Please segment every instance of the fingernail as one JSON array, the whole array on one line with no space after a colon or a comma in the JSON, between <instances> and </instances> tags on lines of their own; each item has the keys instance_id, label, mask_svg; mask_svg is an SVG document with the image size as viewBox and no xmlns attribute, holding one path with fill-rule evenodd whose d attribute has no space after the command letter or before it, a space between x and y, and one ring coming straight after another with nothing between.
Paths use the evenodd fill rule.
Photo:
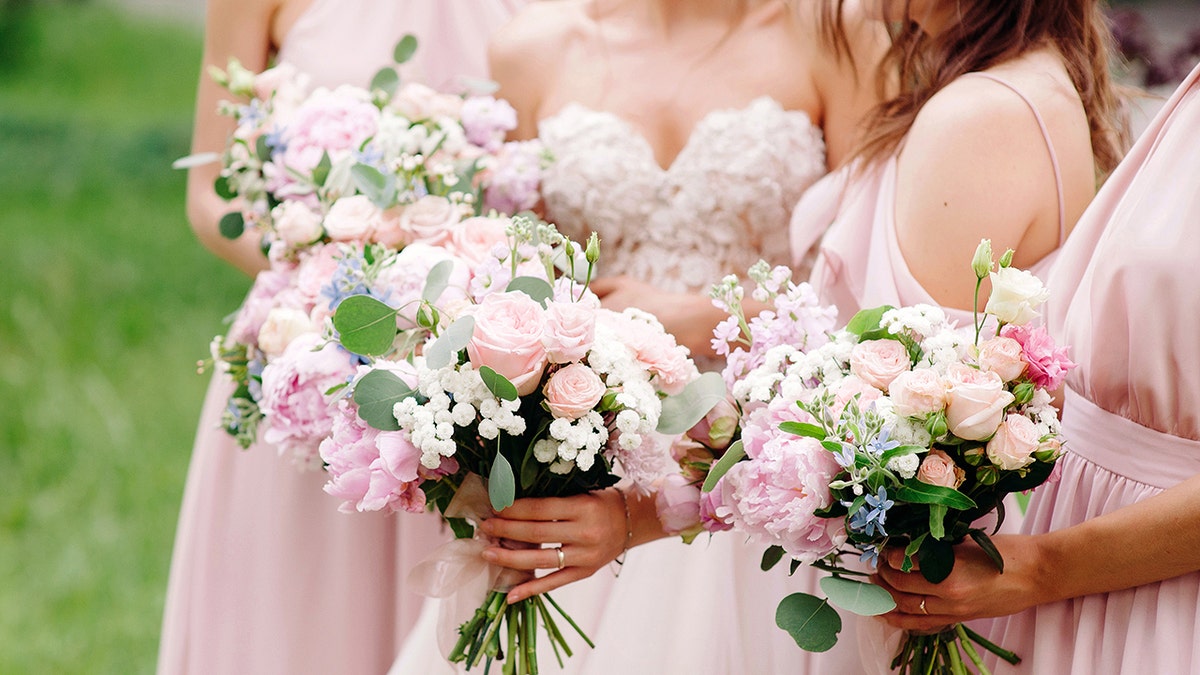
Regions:
<instances>
[{"instance_id":1,"label":"fingernail","mask_svg":"<svg viewBox=\"0 0 1200 675\"><path fill-rule=\"evenodd\" d=\"M510 605L515 604L520 601L520 596L517 594L510 594L506 598L506 602Z\"/></svg>"},{"instance_id":2,"label":"fingernail","mask_svg":"<svg viewBox=\"0 0 1200 675\"><path fill-rule=\"evenodd\" d=\"M491 562L495 562L498 558L498 554L491 550L485 549L482 553L482 558L486 561Z\"/></svg>"}]
</instances>

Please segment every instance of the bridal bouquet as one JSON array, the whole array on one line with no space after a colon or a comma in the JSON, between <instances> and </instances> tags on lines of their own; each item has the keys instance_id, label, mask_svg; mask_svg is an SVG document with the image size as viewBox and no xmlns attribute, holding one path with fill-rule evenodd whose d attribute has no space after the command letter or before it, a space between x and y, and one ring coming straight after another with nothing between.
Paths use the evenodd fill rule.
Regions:
<instances>
[{"instance_id":1,"label":"bridal bouquet","mask_svg":"<svg viewBox=\"0 0 1200 675\"><path fill-rule=\"evenodd\" d=\"M471 666L501 658L505 673L537 673L536 632L543 627L557 656L572 654L553 612L584 634L549 596L537 596L509 606L505 602L506 590L523 581L511 570L489 569L478 556L488 542L474 538L474 525L522 497L566 496L609 487L617 482L613 464L620 464L624 477L645 488L671 465L664 442L655 433L671 395L681 393L699 374L687 354L652 316L635 310L604 310L587 286L599 249L594 237L583 250L550 228L518 217L509 229L511 242L472 272L471 291L447 301L434 275L414 310L415 328L398 331L395 319L404 311L366 295L348 297L339 305L333 320L342 347L366 358L338 405L333 433L319 448L331 477L325 490L343 500L343 511L422 510L430 503L448 520L458 538L422 567L445 584L425 591L436 596L459 595L447 605L456 629L453 644L443 644L449 660ZM567 273L558 278L555 262ZM414 346L409 334L422 335ZM577 282L576 269L587 273Z\"/></svg>"},{"instance_id":2,"label":"bridal bouquet","mask_svg":"<svg viewBox=\"0 0 1200 675\"><path fill-rule=\"evenodd\" d=\"M730 390L742 413L740 446L725 453L707 473L702 507L707 517L765 544L764 570L790 556L793 570L808 563L832 573L820 582L827 599L797 593L781 601L776 620L805 650L824 651L835 643L842 623L831 604L865 616L885 613L896 606L885 590L852 578L866 575L860 566L842 563L845 545L860 553L860 562L873 567L884 546L903 546L906 571L916 561L924 577L936 584L950 575L954 562L954 545L971 536L1002 571L1004 563L978 519L994 511L1002 521L1005 495L1035 487L1048 479L1062 447L1058 417L1048 392L1057 388L1072 364L1043 330L1030 324L1048 293L1034 275L1010 267L1011 250L994 270L990 246L985 240L975 256L976 296L982 279L991 277L993 292L972 333L951 327L941 309L929 305L864 310L822 344L814 344L812 331L805 331L808 342L770 345L759 363L736 379ZM902 672L966 673L968 661L986 673L975 644L1015 663L1019 658L959 624L935 635L908 635L891 665Z\"/></svg>"}]
</instances>

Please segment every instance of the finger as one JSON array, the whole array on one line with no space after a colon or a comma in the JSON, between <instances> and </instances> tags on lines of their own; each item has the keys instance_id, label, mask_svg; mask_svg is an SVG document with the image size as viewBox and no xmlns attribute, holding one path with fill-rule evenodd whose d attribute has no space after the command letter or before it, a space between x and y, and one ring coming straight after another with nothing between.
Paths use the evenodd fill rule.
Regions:
<instances>
[{"instance_id":1,"label":"finger","mask_svg":"<svg viewBox=\"0 0 1200 675\"><path fill-rule=\"evenodd\" d=\"M529 571L541 569L560 569L558 547L525 549L514 550L498 546L490 546L483 551L481 555L486 562L512 569ZM562 568L566 566L566 551L564 551Z\"/></svg>"},{"instance_id":2,"label":"finger","mask_svg":"<svg viewBox=\"0 0 1200 675\"><path fill-rule=\"evenodd\" d=\"M552 521L569 520L577 518L584 504L591 496L584 494L563 498L555 497L518 499L511 505L497 514L500 518L510 520L541 521Z\"/></svg>"},{"instance_id":3,"label":"finger","mask_svg":"<svg viewBox=\"0 0 1200 675\"><path fill-rule=\"evenodd\" d=\"M610 277L601 279L595 279L590 282L589 289L598 296L602 298L607 295L617 290L620 284L619 277Z\"/></svg>"},{"instance_id":4,"label":"finger","mask_svg":"<svg viewBox=\"0 0 1200 675\"><path fill-rule=\"evenodd\" d=\"M506 597L506 600L510 605L535 595L543 594L573 582L589 577L594 573L596 568L574 567L566 567L566 568L545 576L537 578L519 585L510 590Z\"/></svg>"},{"instance_id":5,"label":"finger","mask_svg":"<svg viewBox=\"0 0 1200 675\"><path fill-rule=\"evenodd\" d=\"M536 544L559 543L580 543L576 535L580 528L572 521L511 520L506 518L493 518L485 521L479 525L479 530L489 537Z\"/></svg>"},{"instance_id":6,"label":"finger","mask_svg":"<svg viewBox=\"0 0 1200 675\"><path fill-rule=\"evenodd\" d=\"M897 547L889 547L884 550L884 562L890 567L898 571L902 571L905 557L905 552L903 548ZM911 572L920 571L919 562L915 554L912 558L912 563Z\"/></svg>"},{"instance_id":7,"label":"finger","mask_svg":"<svg viewBox=\"0 0 1200 675\"><path fill-rule=\"evenodd\" d=\"M890 625L910 631L930 632L941 630L957 622L957 618L941 615L913 615L892 612L881 617Z\"/></svg>"},{"instance_id":8,"label":"finger","mask_svg":"<svg viewBox=\"0 0 1200 675\"><path fill-rule=\"evenodd\" d=\"M926 580L922 574L918 572L905 573L887 566L880 566L877 573L878 577L886 582L888 586L901 592L922 595L931 595L940 593L935 585Z\"/></svg>"}]
</instances>

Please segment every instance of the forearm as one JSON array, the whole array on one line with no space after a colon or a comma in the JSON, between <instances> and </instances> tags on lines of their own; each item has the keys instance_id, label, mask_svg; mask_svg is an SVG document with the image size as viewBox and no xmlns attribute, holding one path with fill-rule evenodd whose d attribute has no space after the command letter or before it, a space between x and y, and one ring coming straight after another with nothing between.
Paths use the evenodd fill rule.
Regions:
<instances>
[{"instance_id":1,"label":"forearm","mask_svg":"<svg viewBox=\"0 0 1200 675\"><path fill-rule=\"evenodd\" d=\"M220 218L237 207L220 199L211 187L212 181L203 176L189 176L188 216L191 226L199 241L210 251L252 277L268 267L268 262L260 247L260 238L256 231L248 231L236 239L229 239L220 234L219 227Z\"/></svg>"},{"instance_id":2,"label":"forearm","mask_svg":"<svg viewBox=\"0 0 1200 675\"><path fill-rule=\"evenodd\" d=\"M654 493L643 494L635 490L627 488L622 488L626 496L626 501L629 511L629 533L628 544L630 548L669 536L664 530L658 516Z\"/></svg>"}]
</instances>

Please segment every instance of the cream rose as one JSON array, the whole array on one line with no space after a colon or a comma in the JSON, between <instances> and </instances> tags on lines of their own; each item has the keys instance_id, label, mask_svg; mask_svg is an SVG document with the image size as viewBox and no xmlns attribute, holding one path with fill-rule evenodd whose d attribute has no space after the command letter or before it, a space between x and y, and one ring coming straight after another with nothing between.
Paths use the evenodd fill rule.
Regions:
<instances>
[{"instance_id":1,"label":"cream rose","mask_svg":"<svg viewBox=\"0 0 1200 675\"><path fill-rule=\"evenodd\" d=\"M400 228L409 234L412 240L435 245L443 244L450 236L450 228L460 222L461 211L445 197L426 195L404 209L400 216L399 223Z\"/></svg>"},{"instance_id":2,"label":"cream rose","mask_svg":"<svg viewBox=\"0 0 1200 675\"><path fill-rule=\"evenodd\" d=\"M323 232L320 214L301 201L288 200L281 203L274 208L271 213L275 231L281 240L290 247L302 246L313 242L320 238Z\"/></svg>"},{"instance_id":3,"label":"cream rose","mask_svg":"<svg viewBox=\"0 0 1200 675\"><path fill-rule=\"evenodd\" d=\"M594 343L595 331L595 311L571 302L548 302L546 310L546 325L542 340L550 363L566 363L583 360Z\"/></svg>"},{"instance_id":4,"label":"cream rose","mask_svg":"<svg viewBox=\"0 0 1200 675\"><path fill-rule=\"evenodd\" d=\"M1026 370L1026 364L1022 357L1022 349L1021 344L1012 338L1004 337L995 337L983 343L978 350L977 361L981 369L996 373L1005 382L1009 382L1020 376Z\"/></svg>"},{"instance_id":5,"label":"cream rose","mask_svg":"<svg viewBox=\"0 0 1200 675\"><path fill-rule=\"evenodd\" d=\"M376 229L382 224L383 216L382 211L363 195L354 195L335 200L326 216L324 224L326 232L333 241L367 241L373 237Z\"/></svg>"},{"instance_id":6,"label":"cream rose","mask_svg":"<svg viewBox=\"0 0 1200 675\"><path fill-rule=\"evenodd\" d=\"M314 326L308 314L298 309L287 307L278 307L271 310L258 333L258 346L269 358L273 359L281 355L290 343L299 335L314 331Z\"/></svg>"},{"instance_id":7,"label":"cream rose","mask_svg":"<svg viewBox=\"0 0 1200 675\"><path fill-rule=\"evenodd\" d=\"M887 390L892 381L900 374L911 369L911 363L907 350L900 341L888 339L864 341L854 346L849 359L850 371L868 384L881 390Z\"/></svg>"},{"instance_id":8,"label":"cream rose","mask_svg":"<svg viewBox=\"0 0 1200 675\"><path fill-rule=\"evenodd\" d=\"M921 463L916 476L917 480L929 484L956 489L965 479L965 471L957 466L951 457L943 451L934 449L928 452Z\"/></svg>"},{"instance_id":9,"label":"cream rose","mask_svg":"<svg viewBox=\"0 0 1200 675\"><path fill-rule=\"evenodd\" d=\"M542 341L545 324L544 312L540 305L522 293L498 293L486 297L475 309L473 313L475 323L473 335L467 347L470 362L477 368L487 366L509 379L516 387L520 395L526 395L536 390L547 362L547 356Z\"/></svg>"},{"instance_id":10,"label":"cream rose","mask_svg":"<svg viewBox=\"0 0 1200 675\"><path fill-rule=\"evenodd\" d=\"M1049 292L1038 278L1028 271L1007 267L991 273L992 292L985 308L986 313L995 316L1004 323L1023 325L1038 316L1037 308L1049 298Z\"/></svg>"},{"instance_id":11,"label":"cream rose","mask_svg":"<svg viewBox=\"0 0 1200 675\"><path fill-rule=\"evenodd\" d=\"M938 412L945 408L947 400L947 386L936 373L928 369L906 371L900 374L890 383L889 394L894 404L897 415L907 417Z\"/></svg>"},{"instance_id":12,"label":"cream rose","mask_svg":"<svg viewBox=\"0 0 1200 675\"><path fill-rule=\"evenodd\" d=\"M606 391L606 387L600 377L589 367L583 364L575 363L557 370L548 380L544 390L548 407L553 414L557 417L575 420L591 411L600 401Z\"/></svg>"},{"instance_id":13,"label":"cream rose","mask_svg":"<svg viewBox=\"0 0 1200 675\"><path fill-rule=\"evenodd\" d=\"M1014 395L1004 389L1004 383L996 373L982 371L960 364L952 364L947 372L947 422L950 433L967 440L983 440L992 436L1002 421L1005 408L1014 401Z\"/></svg>"},{"instance_id":14,"label":"cream rose","mask_svg":"<svg viewBox=\"0 0 1200 675\"><path fill-rule=\"evenodd\" d=\"M1004 470L1015 470L1029 465L1035 459L1031 456L1040 447L1040 435L1035 423L1023 415L1009 414L997 430L993 438L987 443L986 452L991 463Z\"/></svg>"}]
</instances>

